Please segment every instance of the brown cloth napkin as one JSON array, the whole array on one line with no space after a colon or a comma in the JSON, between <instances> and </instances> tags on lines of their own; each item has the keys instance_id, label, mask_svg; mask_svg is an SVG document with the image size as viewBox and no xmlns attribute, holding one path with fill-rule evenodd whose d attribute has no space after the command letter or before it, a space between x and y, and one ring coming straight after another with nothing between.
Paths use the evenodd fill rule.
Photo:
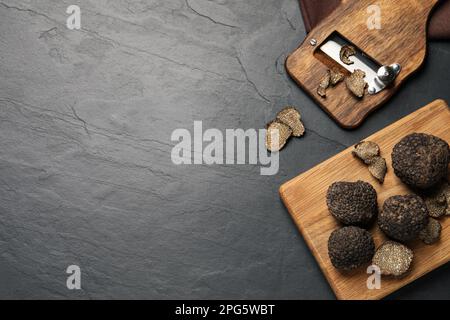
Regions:
<instances>
[{"instance_id":1,"label":"brown cloth napkin","mask_svg":"<svg viewBox=\"0 0 450 320\"><path fill-rule=\"evenodd\" d=\"M340 0L299 0L306 31L308 32L318 24L323 19L329 14L340 4ZM428 34L429 38L434 39L450 39L450 1L446 0L441 0L431 17L431 20L429 25Z\"/></svg>"}]
</instances>

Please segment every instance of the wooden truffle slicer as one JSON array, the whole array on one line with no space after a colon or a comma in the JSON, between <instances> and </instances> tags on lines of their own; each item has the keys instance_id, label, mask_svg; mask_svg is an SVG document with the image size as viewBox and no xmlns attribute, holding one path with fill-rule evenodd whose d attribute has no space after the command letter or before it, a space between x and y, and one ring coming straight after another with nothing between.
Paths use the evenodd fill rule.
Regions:
<instances>
[{"instance_id":1,"label":"wooden truffle slicer","mask_svg":"<svg viewBox=\"0 0 450 320\"><path fill-rule=\"evenodd\" d=\"M286 68L288 73L340 126L351 129L358 127L369 114L383 104L394 94L410 75L414 73L423 64L426 53L426 34L428 18L438 0L356 0L342 0L342 4L314 29L308 35L300 47L286 59ZM347 77L356 69L363 70L366 75L364 79L368 83L364 97L358 98L348 90L344 81L327 89L325 99L317 94L317 87L328 70L336 68ZM343 45L352 45L356 50L356 54L350 57L353 63L349 65L342 62L339 55ZM372 22L377 18L377 24Z\"/></svg>"}]
</instances>

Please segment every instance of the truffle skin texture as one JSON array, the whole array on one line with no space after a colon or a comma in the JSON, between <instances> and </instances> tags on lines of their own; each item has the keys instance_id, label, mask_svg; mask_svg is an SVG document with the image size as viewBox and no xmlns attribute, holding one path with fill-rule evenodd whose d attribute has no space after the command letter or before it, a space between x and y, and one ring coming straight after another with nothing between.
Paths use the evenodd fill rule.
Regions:
<instances>
[{"instance_id":1,"label":"truffle skin texture","mask_svg":"<svg viewBox=\"0 0 450 320\"><path fill-rule=\"evenodd\" d=\"M335 182L328 188L326 199L328 208L331 214L340 222L345 225L353 225L361 227L368 227L375 219L378 213L377 194L371 184L361 181L355 182Z\"/></svg>"},{"instance_id":2,"label":"truffle skin texture","mask_svg":"<svg viewBox=\"0 0 450 320\"><path fill-rule=\"evenodd\" d=\"M332 232L328 241L328 253L331 261L334 267L341 270L349 270L357 268L372 260L375 250L375 245L371 235L367 230L352 226L351 226L338 229Z\"/></svg>"},{"instance_id":3,"label":"truffle skin texture","mask_svg":"<svg viewBox=\"0 0 450 320\"><path fill-rule=\"evenodd\" d=\"M431 135L420 133L414 133L405 137L399 142L394 147L392 155L392 164L395 174L406 184L414 188L425 189L433 186L446 176L450 157L450 151L448 143L441 139Z\"/></svg>"},{"instance_id":4,"label":"truffle skin texture","mask_svg":"<svg viewBox=\"0 0 450 320\"><path fill-rule=\"evenodd\" d=\"M394 196L389 198L384 202L382 210L379 216L378 223L379 227L385 234L391 238L402 242L406 242L414 239L419 235L420 231L427 227L429 220L428 211L424 202L419 196L413 195L405 195L403 196Z\"/></svg>"}]
</instances>

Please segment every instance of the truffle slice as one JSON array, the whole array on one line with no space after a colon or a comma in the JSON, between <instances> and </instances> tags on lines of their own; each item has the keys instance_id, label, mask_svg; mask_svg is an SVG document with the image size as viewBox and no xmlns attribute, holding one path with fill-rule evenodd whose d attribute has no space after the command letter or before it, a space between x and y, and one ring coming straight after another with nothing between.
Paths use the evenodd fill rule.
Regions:
<instances>
[{"instance_id":1,"label":"truffle slice","mask_svg":"<svg viewBox=\"0 0 450 320\"><path fill-rule=\"evenodd\" d=\"M394 146L392 154L392 164L395 174L406 184L414 188L423 189L429 188L440 182L440 180L446 177L450 158L450 149L447 142L435 136L421 133L413 133L403 138Z\"/></svg>"},{"instance_id":2,"label":"truffle slice","mask_svg":"<svg viewBox=\"0 0 450 320\"><path fill-rule=\"evenodd\" d=\"M419 237L425 244L430 245L438 241L439 240L442 228L440 222L432 218L430 218L427 227L422 230L419 234Z\"/></svg>"},{"instance_id":3,"label":"truffle slice","mask_svg":"<svg viewBox=\"0 0 450 320\"><path fill-rule=\"evenodd\" d=\"M364 161L365 164L370 164L372 159L372 158L376 157L380 155L380 150L379 145L371 141L363 141L355 145L355 149L352 151L353 155Z\"/></svg>"},{"instance_id":4,"label":"truffle slice","mask_svg":"<svg viewBox=\"0 0 450 320\"><path fill-rule=\"evenodd\" d=\"M288 140L292 134L291 128L287 125L278 121L272 121L267 125L266 138L266 147L269 151L274 152L281 150L285 145ZM276 141L272 142L272 138L275 138L278 137L278 146Z\"/></svg>"},{"instance_id":5,"label":"truffle slice","mask_svg":"<svg viewBox=\"0 0 450 320\"><path fill-rule=\"evenodd\" d=\"M379 216L378 223L379 227L386 235L395 240L406 242L414 239L419 235L420 231L428 225L428 211L424 202L419 196L410 194L412 195L394 196L389 198L384 202L382 210Z\"/></svg>"},{"instance_id":6,"label":"truffle slice","mask_svg":"<svg viewBox=\"0 0 450 320\"><path fill-rule=\"evenodd\" d=\"M378 156L371 159L368 168L369 171L372 175L374 177L381 183L383 183L387 172L387 167L385 159L381 157Z\"/></svg>"},{"instance_id":7,"label":"truffle slice","mask_svg":"<svg viewBox=\"0 0 450 320\"><path fill-rule=\"evenodd\" d=\"M363 265L371 260L374 254L375 248L374 242L371 234L366 230L356 227L351 226L341 228L334 231L331 234L328 241L328 253L331 261L334 267L341 270L349 270L357 268Z\"/></svg>"},{"instance_id":8,"label":"truffle slice","mask_svg":"<svg viewBox=\"0 0 450 320\"><path fill-rule=\"evenodd\" d=\"M332 68L330 72L330 82L331 86L335 86L338 83L344 80L344 74L340 72L338 68Z\"/></svg>"},{"instance_id":9,"label":"truffle slice","mask_svg":"<svg viewBox=\"0 0 450 320\"><path fill-rule=\"evenodd\" d=\"M356 97L361 98L364 96L365 90L367 84L364 79L365 75L365 72L361 70L357 69L350 76L345 79L345 82L347 87Z\"/></svg>"},{"instance_id":10,"label":"truffle slice","mask_svg":"<svg viewBox=\"0 0 450 320\"><path fill-rule=\"evenodd\" d=\"M293 107L286 107L278 113L276 119L281 122L289 126L292 130L292 135L296 137L300 137L304 134L305 130L303 123L301 121L301 116L299 112Z\"/></svg>"},{"instance_id":11,"label":"truffle slice","mask_svg":"<svg viewBox=\"0 0 450 320\"><path fill-rule=\"evenodd\" d=\"M317 90L318 95L324 98L326 97L326 89L330 86L331 76L330 70L327 70L327 71L326 75L322 78L319 84L319 86Z\"/></svg>"},{"instance_id":12,"label":"truffle slice","mask_svg":"<svg viewBox=\"0 0 450 320\"><path fill-rule=\"evenodd\" d=\"M413 258L413 251L407 247L399 243L391 241L387 241L380 246L377 250L372 260L372 264L379 267L382 275L400 277L407 273L410 269Z\"/></svg>"},{"instance_id":13,"label":"truffle slice","mask_svg":"<svg viewBox=\"0 0 450 320\"><path fill-rule=\"evenodd\" d=\"M327 192L326 200L329 211L338 221L345 225L353 225L363 227L368 227L375 219L378 213L377 198L377 194L374 188L369 183L361 181L355 182L334 182L329 188Z\"/></svg>"},{"instance_id":14,"label":"truffle slice","mask_svg":"<svg viewBox=\"0 0 450 320\"><path fill-rule=\"evenodd\" d=\"M354 62L349 59L349 57L356 54L356 51L354 47L353 46L345 45L341 47L340 54L340 58L342 62L348 65L350 65L354 63Z\"/></svg>"}]
</instances>

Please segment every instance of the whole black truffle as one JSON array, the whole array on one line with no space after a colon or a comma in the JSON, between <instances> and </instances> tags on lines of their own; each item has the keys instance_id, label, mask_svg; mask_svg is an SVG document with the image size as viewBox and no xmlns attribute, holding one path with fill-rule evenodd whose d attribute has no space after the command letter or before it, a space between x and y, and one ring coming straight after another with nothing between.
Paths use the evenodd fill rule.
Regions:
<instances>
[{"instance_id":1,"label":"whole black truffle","mask_svg":"<svg viewBox=\"0 0 450 320\"><path fill-rule=\"evenodd\" d=\"M421 230L427 227L429 218L427 208L423 200L419 196L413 195L404 195L402 196L394 196L387 199L384 204L378 220L378 224L381 230L388 236L393 239L403 242L412 240L418 236Z\"/></svg>"},{"instance_id":2,"label":"whole black truffle","mask_svg":"<svg viewBox=\"0 0 450 320\"><path fill-rule=\"evenodd\" d=\"M450 151L448 143L441 139L431 135L420 133L414 133L405 137L394 146L392 156L392 164L395 174L406 184L414 188L423 189L429 188L439 182L447 173L450 156Z\"/></svg>"},{"instance_id":3,"label":"whole black truffle","mask_svg":"<svg viewBox=\"0 0 450 320\"><path fill-rule=\"evenodd\" d=\"M355 182L336 182L331 185L328 190L326 199L328 208L331 214L344 225L353 225L363 227L368 227L375 219L378 212L377 199L377 193L370 183L360 181Z\"/></svg>"},{"instance_id":4,"label":"whole black truffle","mask_svg":"<svg viewBox=\"0 0 450 320\"><path fill-rule=\"evenodd\" d=\"M349 270L354 269L363 265L371 260L375 251L375 245L371 235L367 230L352 226L351 226L338 229L332 232L328 241L328 253L333 266L338 269L345 270Z\"/></svg>"}]
</instances>

